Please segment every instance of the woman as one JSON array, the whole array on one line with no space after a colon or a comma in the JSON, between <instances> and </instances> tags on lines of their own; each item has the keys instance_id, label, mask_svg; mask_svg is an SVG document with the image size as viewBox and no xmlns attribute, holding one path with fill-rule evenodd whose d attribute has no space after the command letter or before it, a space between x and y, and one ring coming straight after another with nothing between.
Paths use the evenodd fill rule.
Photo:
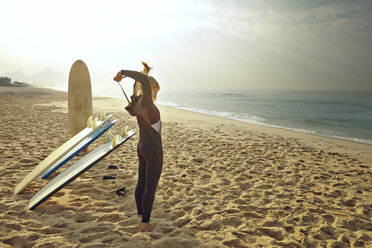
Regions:
<instances>
[{"instance_id":1,"label":"woman","mask_svg":"<svg viewBox=\"0 0 372 248\"><path fill-rule=\"evenodd\" d=\"M120 82L122 78L129 77L133 79L141 85L141 90L142 94L131 96L132 102L125 108L132 116L136 116L140 131L140 135L137 150L139 161L138 181L135 193L135 197L138 215L142 218L140 225L140 232L150 232L155 229L155 225L151 224L150 221L151 212L156 190L162 169L163 159L162 141L160 131L161 133L161 126L160 113L153 101L153 94L155 97L159 88L157 82L153 79L157 84L151 84L149 78L146 74L134 71L126 70L122 70L117 73L114 79L116 82Z\"/></svg>"}]
</instances>

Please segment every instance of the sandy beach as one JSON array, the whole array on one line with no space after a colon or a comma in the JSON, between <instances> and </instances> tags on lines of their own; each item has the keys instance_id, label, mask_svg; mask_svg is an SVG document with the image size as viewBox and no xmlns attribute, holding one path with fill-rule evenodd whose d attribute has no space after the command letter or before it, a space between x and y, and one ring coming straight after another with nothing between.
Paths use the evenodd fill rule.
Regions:
<instances>
[{"instance_id":1,"label":"sandy beach","mask_svg":"<svg viewBox=\"0 0 372 248\"><path fill-rule=\"evenodd\" d=\"M152 222L158 226L153 233L140 233L134 198L134 191L137 179L137 159L136 150L138 134L63 189L32 211L28 210L29 199L50 180L36 179L21 194L13 196L14 188L28 173L53 151L70 138L67 108L67 93L32 87L0 87L0 247L157 247L181 248L190 247L372 247L372 146L303 134L184 111L168 107L159 106L162 117L162 131L164 154L164 165L153 208ZM94 116L98 116L103 109L109 111L118 122L110 131L117 135L121 128L138 129L135 119L125 112L125 100L95 97L93 101ZM105 142L105 138L101 137L88 148L92 150ZM126 186L127 197L117 196L116 190ZM76 157L61 168L59 173L80 158ZM117 177L110 180L103 180L104 176ZM107 169L111 164L119 169Z\"/></svg>"}]
</instances>

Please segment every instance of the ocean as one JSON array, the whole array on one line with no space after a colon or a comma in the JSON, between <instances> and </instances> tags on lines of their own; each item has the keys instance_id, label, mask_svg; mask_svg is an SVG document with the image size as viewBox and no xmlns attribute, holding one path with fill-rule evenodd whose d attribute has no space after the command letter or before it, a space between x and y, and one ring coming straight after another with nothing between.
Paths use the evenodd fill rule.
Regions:
<instances>
[{"instance_id":1,"label":"ocean","mask_svg":"<svg viewBox=\"0 0 372 248\"><path fill-rule=\"evenodd\" d=\"M285 129L303 133L313 134L372 145L372 90L356 91L336 91L314 90L252 90L230 91L204 91L184 90L169 92L159 95L158 103L164 105L170 106L182 109L236 120L256 124Z\"/></svg>"},{"instance_id":2,"label":"ocean","mask_svg":"<svg viewBox=\"0 0 372 248\"><path fill-rule=\"evenodd\" d=\"M372 90L283 90L209 90L161 90L158 95L157 104L168 106L199 113L231 119L244 122L290 130L298 132L334 138L372 145ZM100 95L118 98L124 98L122 93L118 87L117 90L109 90L97 92L92 92ZM128 97L131 93L130 89L126 90Z\"/></svg>"}]
</instances>

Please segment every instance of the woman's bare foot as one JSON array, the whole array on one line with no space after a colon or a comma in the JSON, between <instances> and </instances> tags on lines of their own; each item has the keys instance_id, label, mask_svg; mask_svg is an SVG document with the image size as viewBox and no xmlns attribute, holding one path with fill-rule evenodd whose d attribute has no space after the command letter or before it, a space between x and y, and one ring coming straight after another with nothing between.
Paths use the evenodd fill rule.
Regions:
<instances>
[{"instance_id":1,"label":"woman's bare foot","mask_svg":"<svg viewBox=\"0 0 372 248\"><path fill-rule=\"evenodd\" d=\"M153 224L149 223L145 223L141 222L140 227L140 232L151 232L157 227Z\"/></svg>"}]
</instances>

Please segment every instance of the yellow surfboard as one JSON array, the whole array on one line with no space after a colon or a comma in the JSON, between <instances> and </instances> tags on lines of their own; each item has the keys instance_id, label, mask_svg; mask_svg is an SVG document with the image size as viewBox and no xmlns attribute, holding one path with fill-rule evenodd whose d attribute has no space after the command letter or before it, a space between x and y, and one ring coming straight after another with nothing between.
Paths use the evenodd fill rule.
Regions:
<instances>
[{"instance_id":1,"label":"yellow surfboard","mask_svg":"<svg viewBox=\"0 0 372 248\"><path fill-rule=\"evenodd\" d=\"M85 63L81 60L77 60L72 66L70 70L68 88L68 99L69 121L70 128L71 132L71 136L74 136L86 127L86 122L87 118L92 115L92 97L91 82L89 72L87 67Z\"/></svg>"}]
</instances>

